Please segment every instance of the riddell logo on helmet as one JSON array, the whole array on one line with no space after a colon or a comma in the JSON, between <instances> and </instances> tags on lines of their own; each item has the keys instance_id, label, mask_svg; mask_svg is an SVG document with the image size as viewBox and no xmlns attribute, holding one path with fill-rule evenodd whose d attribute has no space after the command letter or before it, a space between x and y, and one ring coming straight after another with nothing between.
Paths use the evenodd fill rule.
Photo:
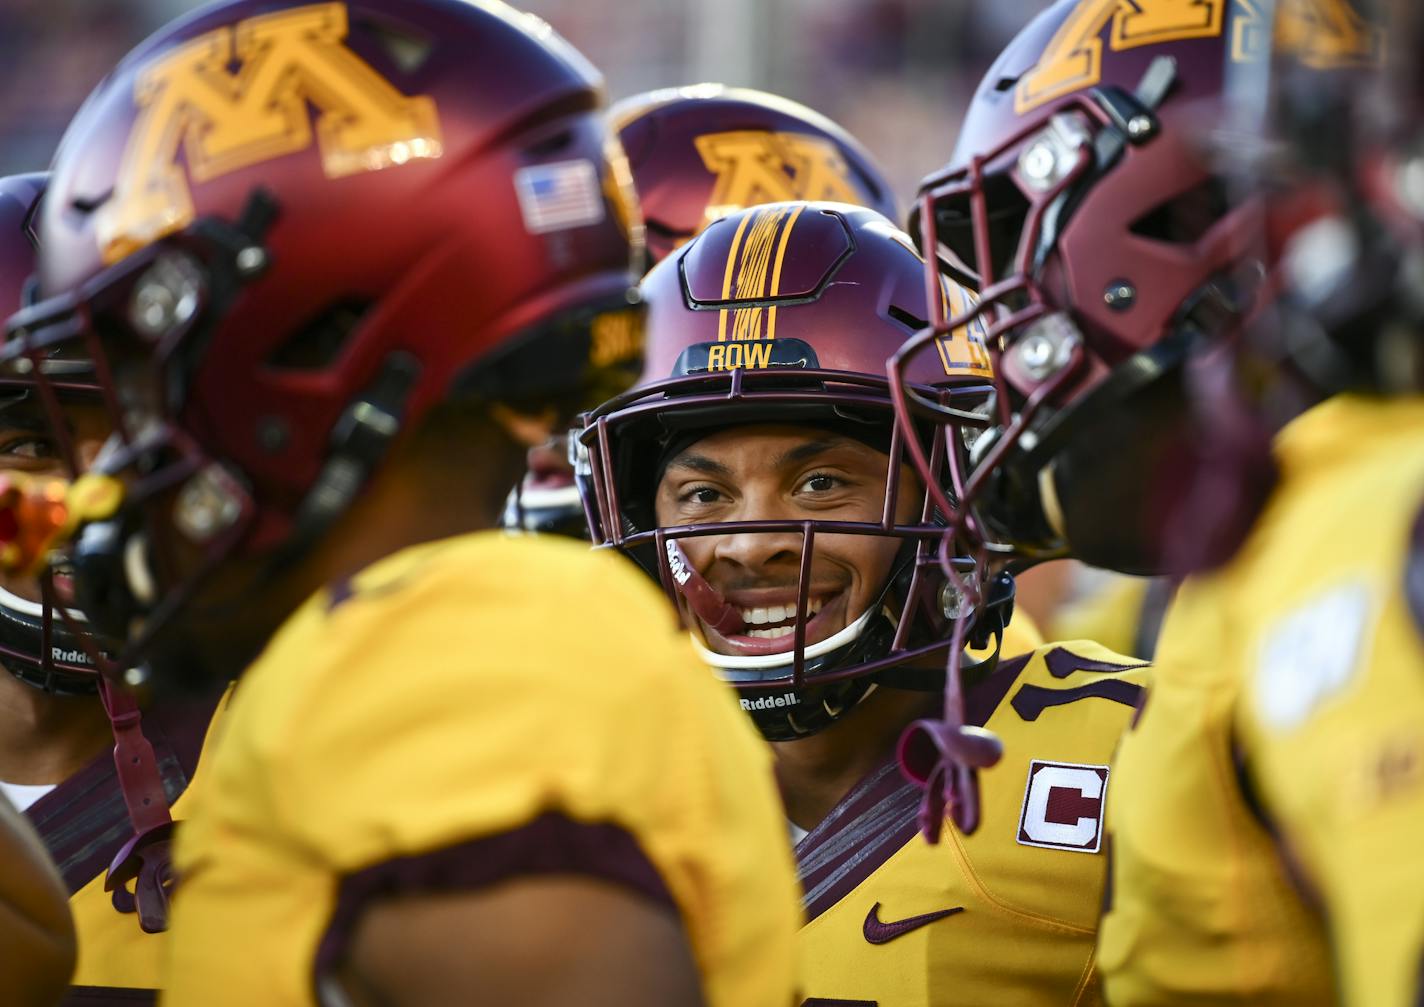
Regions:
<instances>
[{"instance_id":1,"label":"riddell logo on helmet","mask_svg":"<svg viewBox=\"0 0 1424 1007\"><path fill-rule=\"evenodd\" d=\"M91 668L93 663L81 649L64 649L57 647L51 647L51 659L56 663L72 665L80 665Z\"/></svg>"},{"instance_id":2,"label":"riddell logo on helmet","mask_svg":"<svg viewBox=\"0 0 1424 1007\"><path fill-rule=\"evenodd\" d=\"M427 96L406 96L344 44L348 29L347 10L343 3L324 3L253 18L197 36L143 69L134 83L134 102L138 111L110 198L98 211L95 230L104 260L111 263L192 222L195 213L188 183L178 157L181 148L192 181L203 182L310 147L315 136L326 176L339 177L439 157L443 151L435 103Z\"/></svg>"},{"instance_id":3,"label":"riddell logo on helmet","mask_svg":"<svg viewBox=\"0 0 1424 1007\"><path fill-rule=\"evenodd\" d=\"M799 701L795 693L786 693L775 697L764 697L754 700L744 698L740 699L741 708L745 711L754 711L794 706Z\"/></svg>"}]
</instances>

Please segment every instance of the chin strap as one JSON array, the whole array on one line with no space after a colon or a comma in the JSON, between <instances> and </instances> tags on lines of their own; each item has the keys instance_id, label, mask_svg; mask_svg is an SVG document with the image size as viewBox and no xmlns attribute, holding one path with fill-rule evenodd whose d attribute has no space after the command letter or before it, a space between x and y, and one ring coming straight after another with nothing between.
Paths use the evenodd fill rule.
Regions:
<instances>
[{"instance_id":1,"label":"chin strap","mask_svg":"<svg viewBox=\"0 0 1424 1007\"><path fill-rule=\"evenodd\" d=\"M1012 614L1014 589L1012 579L1001 575L990 586L991 597L982 608L982 624L972 635L976 641L992 635L996 646L991 657L967 669L964 665L964 652L979 605L979 589L961 578L956 586L965 598L965 610L955 621L944 681L944 712L940 719L922 719L911 724L902 734L896 749L902 774L924 790L918 814L919 831L930 844L939 842L947 814L961 834L968 836L976 831L981 817L977 771L994 766L1002 757L1004 747L996 734L966 721L963 683L965 672L989 667L990 672L997 663L1004 628Z\"/></svg>"},{"instance_id":2,"label":"chin strap","mask_svg":"<svg viewBox=\"0 0 1424 1007\"><path fill-rule=\"evenodd\" d=\"M724 636L741 632L746 625L738 610L729 604L720 592L702 577L687 558L676 541L670 539L664 544L668 569L679 592L687 602L693 613L706 624Z\"/></svg>"},{"instance_id":3,"label":"chin strap","mask_svg":"<svg viewBox=\"0 0 1424 1007\"><path fill-rule=\"evenodd\" d=\"M101 675L99 691L112 725L115 741L114 756L117 775L134 833L110 862L104 890L113 892L114 907L120 911L137 911L143 932L158 933L167 930L169 894L175 879L171 861L171 839L174 826L153 747L143 733L139 708L132 694ZM127 893L127 882L134 881L134 910L126 909L120 893Z\"/></svg>"}]
</instances>

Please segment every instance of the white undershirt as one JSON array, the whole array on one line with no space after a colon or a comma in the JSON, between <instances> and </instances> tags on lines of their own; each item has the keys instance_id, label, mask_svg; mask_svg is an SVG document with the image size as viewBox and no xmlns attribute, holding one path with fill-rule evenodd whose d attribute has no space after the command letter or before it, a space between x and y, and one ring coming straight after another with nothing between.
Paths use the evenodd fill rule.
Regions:
<instances>
[{"instance_id":1,"label":"white undershirt","mask_svg":"<svg viewBox=\"0 0 1424 1007\"><path fill-rule=\"evenodd\" d=\"M809 831L801 828L788 820L787 824L790 836L791 842L794 847L800 843L809 833Z\"/></svg>"},{"instance_id":2,"label":"white undershirt","mask_svg":"<svg viewBox=\"0 0 1424 1007\"><path fill-rule=\"evenodd\" d=\"M16 784L0 781L0 790L4 795L17 810L23 812L43 797L55 789L56 784L28 785Z\"/></svg>"}]
</instances>

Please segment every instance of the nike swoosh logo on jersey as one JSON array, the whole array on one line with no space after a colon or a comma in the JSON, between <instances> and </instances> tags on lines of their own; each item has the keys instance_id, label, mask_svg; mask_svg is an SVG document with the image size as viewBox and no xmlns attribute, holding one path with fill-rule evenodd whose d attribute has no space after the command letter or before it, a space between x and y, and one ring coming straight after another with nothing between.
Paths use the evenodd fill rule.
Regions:
<instances>
[{"instance_id":1,"label":"nike swoosh logo on jersey","mask_svg":"<svg viewBox=\"0 0 1424 1007\"><path fill-rule=\"evenodd\" d=\"M865 939L872 944L884 944L929 923L964 911L964 907L955 907L915 916L892 922L882 922L878 917L880 903L876 902L871 908L864 921L863 932Z\"/></svg>"}]
</instances>

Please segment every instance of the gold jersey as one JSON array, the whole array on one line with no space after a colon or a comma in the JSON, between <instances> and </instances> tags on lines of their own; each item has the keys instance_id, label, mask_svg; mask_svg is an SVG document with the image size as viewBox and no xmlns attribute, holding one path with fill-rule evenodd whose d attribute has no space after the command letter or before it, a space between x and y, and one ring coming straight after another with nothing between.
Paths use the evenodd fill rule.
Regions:
<instances>
[{"instance_id":1,"label":"gold jersey","mask_svg":"<svg viewBox=\"0 0 1424 1007\"><path fill-rule=\"evenodd\" d=\"M104 890L111 860L134 833L110 751L105 752L28 808L25 815L35 827L68 887L78 946L78 956L69 999L65 1003L101 1005L113 1003L138 1004L156 1002L167 935L141 930L131 889ZM156 765L180 830L205 763L205 739L218 719L214 715L217 699L164 704L143 713L143 730L154 750Z\"/></svg>"},{"instance_id":2,"label":"gold jersey","mask_svg":"<svg viewBox=\"0 0 1424 1007\"><path fill-rule=\"evenodd\" d=\"M460 890L550 868L596 876L670 902L681 918L709 1007L784 1007L793 1001L796 908L791 856L766 749L729 691L697 661L658 589L624 558L554 537L510 537L491 531L408 549L378 562L347 583L321 592L290 618L240 682L212 763L212 785L199 793L177 851L184 879L176 895L166 1003L207 1007L313 1005L370 893L418 883Z\"/></svg>"},{"instance_id":3,"label":"gold jersey","mask_svg":"<svg viewBox=\"0 0 1424 1007\"><path fill-rule=\"evenodd\" d=\"M1053 639L1091 639L1117 652L1152 660L1162 622L1174 589L1168 580L1112 574L1104 585L1086 596L1068 604L1054 614L1049 629Z\"/></svg>"},{"instance_id":4,"label":"gold jersey","mask_svg":"<svg viewBox=\"0 0 1424 1007\"><path fill-rule=\"evenodd\" d=\"M1113 1004L1347 1004L1356 1007L1399 1007L1417 1002L1424 949L1424 865L1417 838L1424 829L1424 643L1409 604L1410 562L1424 547L1419 520L1424 501L1424 403L1338 397L1297 418L1276 440L1281 480L1245 545L1223 570L1186 582L1164 628L1154 685L1139 724L1124 740L1114 771L1118 791L1108 815L1113 852L1113 904L1103 923L1100 963Z\"/></svg>"},{"instance_id":5,"label":"gold jersey","mask_svg":"<svg viewBox=\"0 0 1424 1007\"><path fill-rule=\"evenodd\" d=\"M939 845L928 845L918 834L919 789L905 782L892 762L867 777L796 847L807 918L799 943L804 1004L819 1007L984 1007L988 1005L1064 1007L1099 1003L1092 953L1106 865L1102 850L1102 818L1109 801L1109 759L1147 680L1148 668L1086 641L1047 645L1002 663L966 695L969 719L994 731L1004 741L1004 760L980 774L982 820L974 835L966 838L947 823Z\"/></svg>"}]
</instances>

